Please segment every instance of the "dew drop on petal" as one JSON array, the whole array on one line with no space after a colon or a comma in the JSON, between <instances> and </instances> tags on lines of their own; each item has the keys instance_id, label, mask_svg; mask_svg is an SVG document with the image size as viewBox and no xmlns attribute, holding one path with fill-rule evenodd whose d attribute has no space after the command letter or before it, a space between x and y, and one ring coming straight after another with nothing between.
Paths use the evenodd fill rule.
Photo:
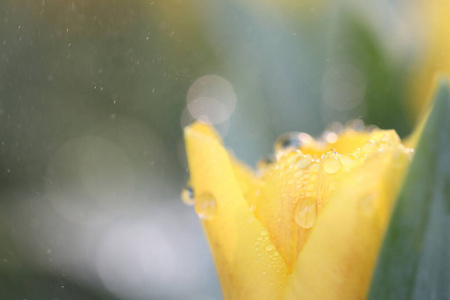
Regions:
<instances>
[{"instance_id":1,"label":"dew drop on petal","mask_svg":"<svg viewBox=\"0 0 450 300\"><path fill-rule=\"evenodd\" d=\"M416 151L412 148L406 148L405 150L408 155L410 159L411 162L414 156L415 152Z\"/></svg>"},{"instance_id":2,"label":"dew drop on petal","mask_svg":"<svg viewBox=\"0 0 450 300\"><path fill-rule=\"evenodd\" d=\"M194 192L193 188L189 185L186 185L183 189L181 193L181 198L183 202L187 205L191 206L195 204Z\"/></svg>"},{"instance_id":3,"label":"dew drop on petal","mask_svg":"<svg viewBox=\"0 0 450 300\"><path fill-rule=\"evenodd\" d=\"M270 251L274 250L274 246L272 245L268 245L265 247L266 251L270 252Z\"/></svg>"},{"instance_id":4,"label":"dew drop on petal","mask_svg":"<svg viewBox=\"0 0 450 300\"><path fill-rule=\"evenodd\" d=\"M307 197L309 198L302 199L298 202L294 210L294 221L301 227L307 229L312 228L315 222L317 215L317 210L316 199L313 197Z\"/></svg>"},{"instance_id":5,"label":"dew drop on petal","mask_svg":"<svg viewBox=\"0 0 450 300\"><path fill-rule=\"evenodd\" d=\"M362 151L366 154L372 153L373 152L377 150L377 147L374 141L372 140L370 140L362 146Z\"/></svg>"},{"instance_id":6,"label":"dew drop on petal","mask_svg":"<svg viewBox=\"0 0 450 300\"><path fill-rule=\"evenodd\" d=\"M272 156L268 156L260 160L257 164L257 166L259 170L263 170L267 168L274 162L275 158Z\"/></svg>"},{"instance_id":7,"label":"dew drop on petal","mask_svg":"<svg viewBox=\"0 0 450 300\"><path fill-rule=\"evenodd\" d=\"M318 163L315 162L311 164L310 167L310 171L313 172L318 172L319 168L320 167Z\"/></svg>"},{"instance_id":8,"label":"dew drop on petal","mask_svg":"<svg viewBox=\"0 0 450 300\"><path fill-rule=\"evenodd\" d=\"M298 178L302 176L303 174L303 173L300 169L300 171L295 172L293 175L294 178Z\"/></svg>"},{"instance_id":9,"label":"dew drop on petal","mask_svg":"<svg viewBox=\"0 0 450 300\"><path fill-rule=\"evenodd\" d=\"M216 213L216 200L212 194L208 193L203 193L196 198L195 203L195 209L199 218L203 219L204 220L209 220L213 219Z\"/></svg>"},{"instance_id":10,"label":"dew drop on petal","mask_svg":"<svg viewBox=\"0 0 450 300\"><path fill-rule=\"evenodd\" d=\"M323 168L325 171L326 172L331 174L335 173L340 170L341 164L337 158L335 157L328 157L323 160Z\"/></svg>"},{"instance_id":11,"label":"dew drop on petal","mask_svg":"<svg viewBox=\"0 0 450 300\"><path fill-rule=\"evenodd\" d=\"M305 133L301 132L288 132L278 137L274 145L274 151L277 152L282 151L286 149L291 148L297 149L301 147L303 144L310 143L313 139L311 136Z\"/></svg>"},{"instance_id":12,"label":"dew drop on petal","mask_svg":"<svg viewBox=\"0 0 450 300\"><path fill-rule=\"evenodd\" d=\"M310 163L310 162L306 156L299 156L296 161L295 165L300 169L305 169Z\"/></svg>"}]
</instances>

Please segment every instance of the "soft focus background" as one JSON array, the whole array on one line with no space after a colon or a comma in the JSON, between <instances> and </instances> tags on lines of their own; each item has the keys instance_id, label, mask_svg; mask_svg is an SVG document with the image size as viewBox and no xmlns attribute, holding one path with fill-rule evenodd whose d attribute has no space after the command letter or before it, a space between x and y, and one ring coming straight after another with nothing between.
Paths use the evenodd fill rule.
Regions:
<instances>
[{"instance_id":1,"label":"soft focus background","mask_svg":"<svg viewBox=\"0 0 450 300\"><path fill-rule=\"evenodd\" d=\"M238 158L254 166L259 158L272 151L272 143L282 132L298 130L317 135L330 123L358 118L383 128L396 128L403 137L411 131L416 115L410 91L421 79L414 78L426 62L430 39L427 10L417 1L362 1L188 0L141 1L97 0L64 1L50 0L1 0L0 9L0 299L221 299L220 289L206 241L194 211L181 203L179 195L188 177L181 129L196 118L214 124Z\"/></svg>"}]
</instances>

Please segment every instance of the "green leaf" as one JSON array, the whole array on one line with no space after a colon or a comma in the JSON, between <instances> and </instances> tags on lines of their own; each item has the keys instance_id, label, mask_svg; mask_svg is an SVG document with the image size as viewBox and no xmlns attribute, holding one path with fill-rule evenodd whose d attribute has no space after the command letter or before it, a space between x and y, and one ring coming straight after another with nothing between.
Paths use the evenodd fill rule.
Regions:
<instances>
[{"instance_id":1,"label":"green leaf","mask_svg":"<svg viewBox=\"0 0 450 300\"><path fill-rule=\"evenodd\" d=\"M450 299L450 146L450 97L448 83L442 79L435 97L434 105L420 138L414 158L397 201L378 261L368 298L372 300L433 299Z\"/></svg>"}]
</instances>

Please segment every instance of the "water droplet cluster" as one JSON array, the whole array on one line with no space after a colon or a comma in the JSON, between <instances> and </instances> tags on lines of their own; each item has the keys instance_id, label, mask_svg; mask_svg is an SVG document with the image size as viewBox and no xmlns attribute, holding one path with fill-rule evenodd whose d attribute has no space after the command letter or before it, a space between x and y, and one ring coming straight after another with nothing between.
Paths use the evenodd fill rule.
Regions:
<instances>
[{"instance_id":1,"label":"water droplet cluster","mask_svg":"<svg viewBox=\"0 0 450 300\"><path fill-rule=\"evenodd\" d=\"M201 193L195 200L195 210L200 219L206 220L210 220L214 218L216 213L216 200L214 196L210 193Z\"/></svg>"},{"instance_id":2,"label":"water droplet cluster","mask_svg":"<svg viewBox=\"0 0 450 300\"><path fill-rule=\"evenodd\" d=\"M313 227L323 207L334 191L339 188L339 184L342 177L364 163L373 156L396 147L403 147L399 138L394 131L382 131L375 127L365 127L361 120L353 120L344 125L339 123L333 123L317 140L304 132L291 132L281 135L274 144L274 153L259 162L256 172L254 186L243 194L249 203L249 209L268 230L264 230L256 242L258 245L269 238L272 228L278 228L290 220L298 228L299 234L303 235ZM195 210L200 218L204 220L212 220L216 214L217 204L214 195L206 192L196 195L192 187L188 184L181 193L181 198L186 205L195 205ZM360 205L363 215L374 211L376 195L371 194L363 198ZM260 249L275 253L272 255L283 255L282 249L275 249L269 244ZM281 204L272 209L272 201L279 201ZM413 152L409 149L402 149L412 157Z\"/></svg>"},{"instance_id":3,"label":"water droplet cluster","mask_svg":"<svg viewBox=\"0 0 450 300\"><path fill-rule=\"evenodd\" d=\"M290 204L293 219L297 225L304 229L312 228L321 209L333 191L339 188L339 182L344 174L363 164L370 157L393 147L400 147L402 143L394 131L379 131L376 127L366 128L361 120L356 119L349 122L345 125L333 123L318 140L304 133L298 132L291 132L281 135L277 140L274 146L275 153L272 157L276 158L271 162L265 161L259 165L259 172L261 180L267 182L278 182L279 196L284 208ZM361 205L367 213L372 203L368 199L375 198L371 196ZM263 189L259 193L264 195L266 193Z\"/></svg>"}]
</instances>

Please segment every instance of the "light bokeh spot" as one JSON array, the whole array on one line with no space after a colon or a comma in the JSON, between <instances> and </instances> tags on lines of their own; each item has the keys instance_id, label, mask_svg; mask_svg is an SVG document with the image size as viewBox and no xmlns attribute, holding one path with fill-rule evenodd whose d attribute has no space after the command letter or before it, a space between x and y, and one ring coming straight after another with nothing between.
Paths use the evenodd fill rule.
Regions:
<instances>
[{"instance_id":1,"label":"light bokeh spot","mask_svg":"<svg viewBox=\"0 0 450 300\"><path fill-rule=\"evenodd\" d=\"M231 116L235 109L237 100L235 91L230 83L225 79L216 75L206 75L196 80L189 89L187 96L187 107L191 116L197 120L212 124L218 124L227 121Z\"/></svg>"}]
</instances>

